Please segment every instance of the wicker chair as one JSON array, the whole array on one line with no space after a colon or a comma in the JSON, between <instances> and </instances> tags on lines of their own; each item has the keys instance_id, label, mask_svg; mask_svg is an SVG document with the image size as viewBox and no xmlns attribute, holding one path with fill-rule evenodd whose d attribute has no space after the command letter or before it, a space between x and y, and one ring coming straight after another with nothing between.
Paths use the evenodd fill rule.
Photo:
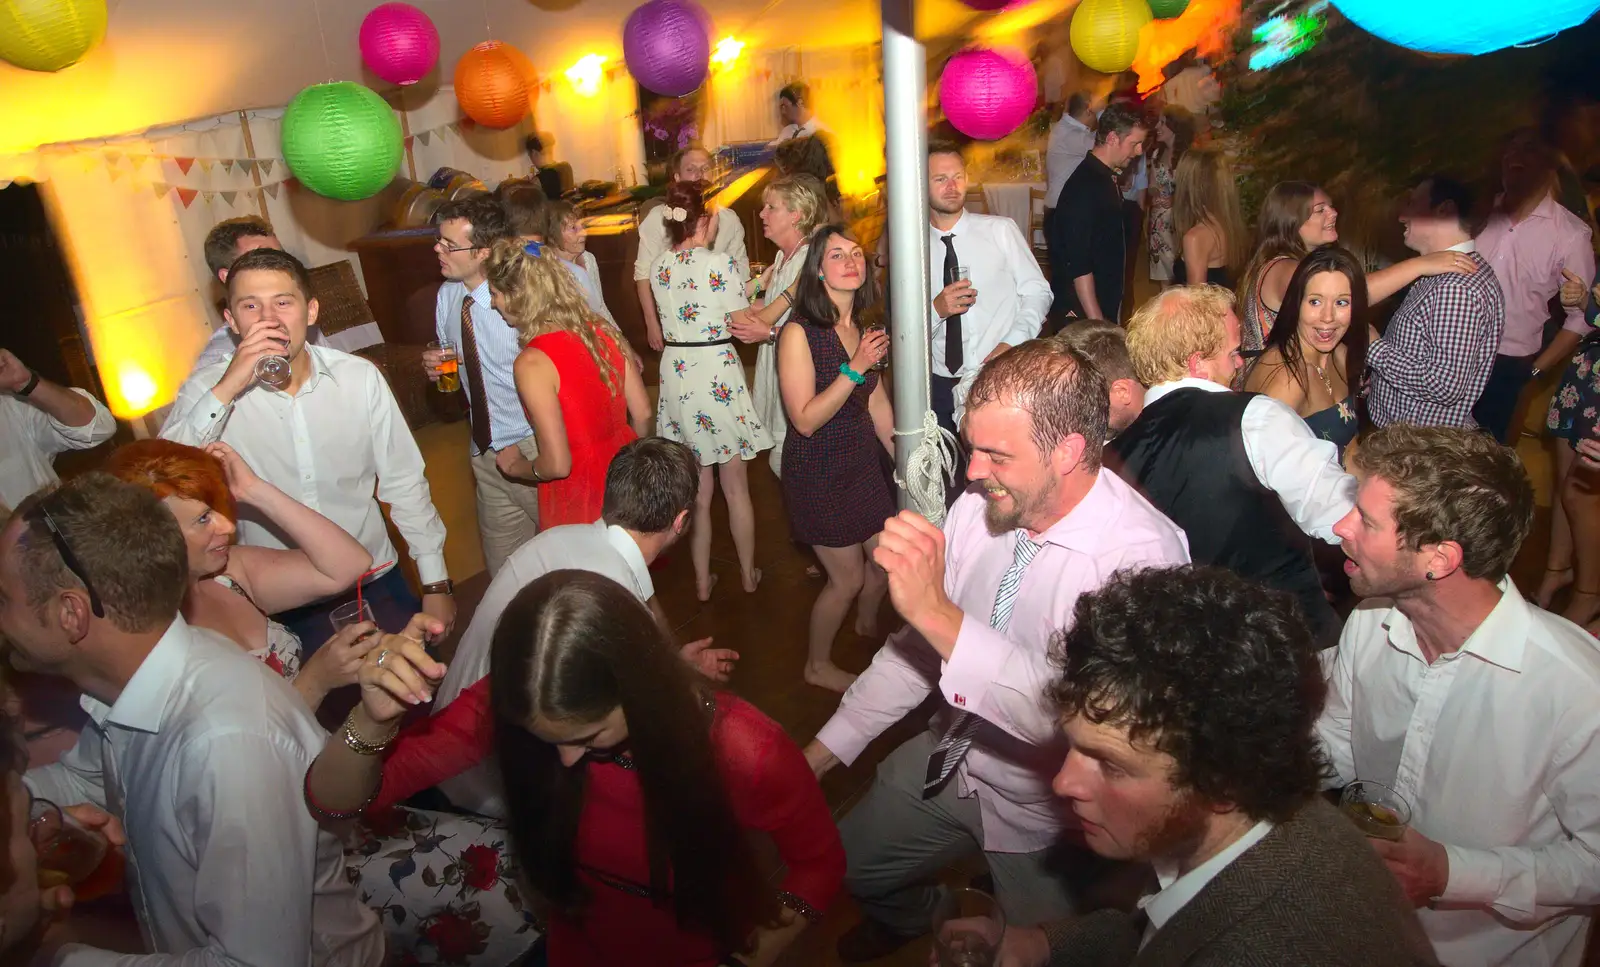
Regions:
<instances>
[{"instance_id":1,"label":"wicker chair","mask_svg":"<svg viewBox=\"0 0 1600 967\"><path fill-rule=\"evenodd\" d=\"M421 362L424 346L395 344L384 342L359 350L356 354L374 363L385 376L410 428L414 431L440 419L430 398L438 395L425 375ZM325 335L332 335L350 328L376 322L358 283L352 263L348 259L310 269L312 289L319 305L318 322Z\"/></svg>"}]
</instances>

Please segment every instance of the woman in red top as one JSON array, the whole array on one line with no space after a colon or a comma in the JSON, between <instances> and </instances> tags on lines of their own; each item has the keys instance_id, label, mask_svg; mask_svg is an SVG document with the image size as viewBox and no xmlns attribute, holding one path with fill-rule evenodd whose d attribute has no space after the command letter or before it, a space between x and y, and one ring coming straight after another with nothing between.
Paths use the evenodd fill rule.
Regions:
<instances>
[{"instance_id":1,"label":"woman in red top","mask_svg":"<svg viewBox=\"0 0 1600 967\"><path fill-rule=\"evenodd\" d=\"M496 243L486 264L492 306L521 334L526 346L514 363L514 380L537 442L537 456L531 459L513 447L498 452L497 463L507 476L539 484L539 527L595 522L601 515L606 470L620 447L648 432L650 409L642 378L629 355L621 351L621 334L615 327L595 314L569 268L534 244L504 239Z\"/></svg>"},{"instance_id":2,"label":"woman in red top","mask_svg":"<svg viewBox=\"0 0 1600 967\"><path fill-rule=\"evenodd\" d=\"M529 585L508 605L494 634L491 676L460 695L453 706L490 700L493 711L450 730L428 720L394 738L405 710L427 700L446 669L429 658L419 642L438 623L420 614L402 636L387 636L361 669L362 702L307 772L307 800L318 814L338 816L413 793L475 764L494 746L505 785L510 837L521 871L548 923L548 963L554 967L768 965L831 902L842 882L846 857L830 812L804 757L779 726L736 696L714 690L687 669L647 608L617 583L587 571L554 571ZM768 833L788 869L779 891L772 890L751 853L748 832ZM387 760L375 754L394 740Z\"/></svg>"}]
</instances>

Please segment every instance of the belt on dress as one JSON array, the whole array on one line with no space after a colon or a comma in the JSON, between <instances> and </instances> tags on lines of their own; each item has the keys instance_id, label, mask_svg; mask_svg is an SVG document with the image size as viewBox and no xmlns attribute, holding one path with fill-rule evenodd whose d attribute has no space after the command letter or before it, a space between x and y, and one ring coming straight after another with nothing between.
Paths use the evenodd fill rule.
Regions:
<instances>
[{"instance_id":1,"label":"belt on dress","mask_svg":"<svg viewBox=\"0 0 1600 967\"><path fill-rule=\"evenodd\" d=\"M705 347L730 344L735 341L733 337L728 337L720 339L704 341L688 342L683 342L664 340L664 345L674 347Z\"/></svg>"}]
</instances>

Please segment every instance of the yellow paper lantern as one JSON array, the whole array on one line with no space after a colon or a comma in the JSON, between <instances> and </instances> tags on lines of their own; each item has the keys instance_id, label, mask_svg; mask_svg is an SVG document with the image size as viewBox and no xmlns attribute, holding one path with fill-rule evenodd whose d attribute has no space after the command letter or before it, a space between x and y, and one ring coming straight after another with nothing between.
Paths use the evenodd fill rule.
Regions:
<instances>
[{"instance_id":1,"label":"yellow paper lantern","mask_svg":"<svg viewBox=\"0 0 1600 967\"><path fill-rule=\"evenodd\" d=\"M530 107L529 78L532 68L526 57L499 41L488 41L475 46L458 61L454 76L455 93L462 111L475 122L491 128L509 128L528 115Z\"/></svg>"},{"instance_id":2,"label":"yellow paper lantern","mask_svg":"<svg viewBox=\"0 0 1600 967\"><path fill-rule=\"evenodd\" d=\"M1074 13L1070 28L1070 39L1073 50L1086 67L1103 73L1114 74L1128 70L1138 53L1140 30L1153 19L1148 0L1083 0Z\"/></svg>"},{"instance_id":3,"label":"yellow paper lantern","mask_svg":"<svg viewBox=\"0 0 1600 967\"><path fill-rule=\"evenodd\" d=\"M0 59L28 70L54 72L74 64L105 36L108 14L105 0L0 0Z\"/></svg>"}]
</instances>

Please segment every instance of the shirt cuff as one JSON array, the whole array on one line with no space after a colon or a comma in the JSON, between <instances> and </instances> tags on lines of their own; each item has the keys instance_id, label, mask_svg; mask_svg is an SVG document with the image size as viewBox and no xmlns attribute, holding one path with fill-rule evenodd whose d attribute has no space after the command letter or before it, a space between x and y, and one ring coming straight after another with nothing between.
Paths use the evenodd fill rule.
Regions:
<instances>
[{"instance_id":1,"label":"shirt cuff","mask_svg":"<svg viewBox=\"0 0 1600 967\"><path fill-rule=\"evenodd\" d=\"M414 556L421 584L431 584L447 580L449 576L443 553L439 552Z\"/></svg>"},{"instance_id":2,"label":"shirt cuff","mask_svg":"<svg viewBox=\"0 0 1600 967\"><path fill-rule=\"evenodd\" d=\"M823 745L846 766L852 765L873 738L848 721L848 713L842 710L835 713L816 735L815 740Z\"/></svg>"},{"instance_id":3,"label":"shirt cuff","mask_svg":"<svg viewBox=\"0 0 1600 967\"><path fill-rule=\"evenodd\" d=\"M1444 843L1449 867L1446 887L1438 899L1445 902L1479 905L1490 905L1498 899L1502 891L1503 865L1500 857L1491 850L1472 850Z\"/></svg>"},{"instance_id":4,"label":"shirt cuff","mask_svg":"<svg viewBox=\"0 0 1600 967\"><path fill-rule=\"evenodd\" d=\"M1591 326L1585 317L1583 305L1581 305L1576 307L1564 308L1566 318L1562 328L1568 331L1573 332L1582 336L1586 336L1594 331L1595 327Z\"/></svg>"},{"instance_id":5,"label":"shirt cuff","mask_svg":"<svg viewBox=\"0 0 1600 967\"><path fill-rule=\"evenodd\" d=\"M945 665L939 683L940 692L952 707L980 714L990 686L998 676L1007 654L1009 647L1004 635L993 628L964 615L950 659Z\"/></svg>"}]
</instances>

